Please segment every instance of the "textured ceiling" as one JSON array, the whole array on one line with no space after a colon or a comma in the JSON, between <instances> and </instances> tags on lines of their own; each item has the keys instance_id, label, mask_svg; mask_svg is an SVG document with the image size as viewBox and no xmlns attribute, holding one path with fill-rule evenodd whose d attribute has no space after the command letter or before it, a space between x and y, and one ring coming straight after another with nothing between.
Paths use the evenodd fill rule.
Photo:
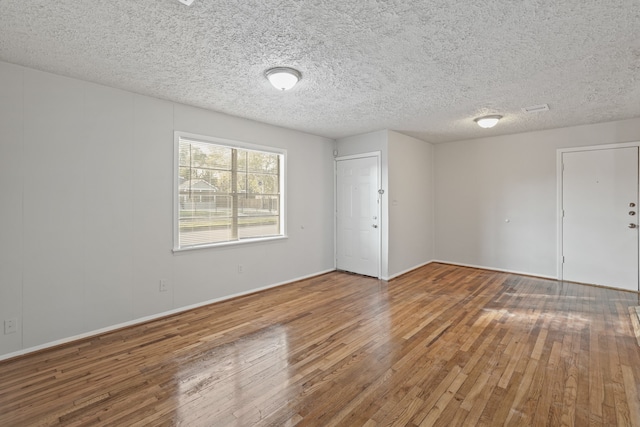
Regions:
<instances>
[{"instance_id":1,"label":"textured ceiling","mask_svg":"<svg viewBox=\"0 0 640 427\"><path fill-rule=\"evenodd\" d=\"M0 60L328 137L336 138L383 129L393 129L433 143L629 118L640 117L640 0L474 0L195 0L190 8L174 0L120 0L98 1L56 0L0 0ZM303 73L303 80L290 92L277 92L263 76L265 68L290 65ZM497 127L489 130L478 128L471 119L490 112L506 116ZM520 108L548 102L551 111L526 115Z\"/></svg>"}]
</instances>

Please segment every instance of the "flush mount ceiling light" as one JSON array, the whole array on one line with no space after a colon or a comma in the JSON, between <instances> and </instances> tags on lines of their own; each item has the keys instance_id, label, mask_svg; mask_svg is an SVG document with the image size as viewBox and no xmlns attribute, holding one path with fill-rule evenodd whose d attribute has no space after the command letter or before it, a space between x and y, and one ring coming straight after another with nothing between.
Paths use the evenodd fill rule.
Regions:
<instances>
[{"instance_id":1,"label":"flush mount ceiling light","mask_svg":"<svg viewBox=\"0 0 640 427\"><path fill-rule=\"evenodd\" d=\"M283 91L293 88L302 77L300 72L292 68L286 67L275 67L265 71L265 75L267 78L275 88Z\"/></svg>"},{"instance_id":2,"label":"flush mount ceiling light","mask_svg":"<svg viewBox=\"0 0 640 427\"><path fill-rule=\"evenodd\" d=\"M499 115L487 115L489 116L485 116L478 118L474 120L480 127L485 128L490 128L494 127L503 116Z\"/></svg>"}]
</instances>

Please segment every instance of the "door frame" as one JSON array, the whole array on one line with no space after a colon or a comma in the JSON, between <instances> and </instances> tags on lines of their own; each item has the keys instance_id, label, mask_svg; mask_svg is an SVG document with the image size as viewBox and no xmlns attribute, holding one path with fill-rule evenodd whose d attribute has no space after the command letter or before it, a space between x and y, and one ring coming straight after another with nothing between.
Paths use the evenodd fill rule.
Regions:
<instances>
[{"instance_id":1,"label":"door frame","mask_svg":"<svg viewBox=\"0 0 640 427\"><path fill-rule=\"evenodd\" d=\"M360 153L351 155L339 156L334 157L334 269L337 269L337 246L338 240L337 236L338 232L337 222L338 208L337 204L338 200L338 172L337 165L339 161L359 159L372 157L376 157L377 169L377 183L378 191L382 190L381 156L381 151L374 151L372 152ZM377 229L378 235L378 247L376 248L378 264L377 269L377 278L381 280L382 262L382 230L383 226L382 215L382 194L378 193L378 200L377 213L379 225Z\"/></svg>"},{"instance_id":2,"label":"door frame","mask_svg":"<svg viewBox=\"0 0 640 427\"><path fill-rule=\"evenodd\" d=\"M557 276L558 280L563 280L563 161L563 153L587 151L596 151L623 148L635 147L639 148L639 160L640 158L640 141L635 142L617 143L557 149L556 159L557 193L557 210L556 214L557 232ZM640 173L638 175L638 187L640 190ZM638 264L640 270L640 258ZM638 252L640 257L640 249Z\"/></svg>"}]
</instances>

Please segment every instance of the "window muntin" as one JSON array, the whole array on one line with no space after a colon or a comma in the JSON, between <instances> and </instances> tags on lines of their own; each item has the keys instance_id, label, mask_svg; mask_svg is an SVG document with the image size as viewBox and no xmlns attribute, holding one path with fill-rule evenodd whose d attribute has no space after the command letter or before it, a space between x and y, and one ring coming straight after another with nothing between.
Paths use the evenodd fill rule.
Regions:
<instances>
[{"instance_id":1,"label":"window muntin","mask_svg":"<svg viewBox=\"0 0 640 427\"><path fill-rule=\"evenodd\" d=\"M238 142L182 134L176 132L177 169L176 174L176 199L174 233L174 250L180 250L234 243L252 240L284 237L283 192L285 152Z\"/></svg>"}]
</instances>

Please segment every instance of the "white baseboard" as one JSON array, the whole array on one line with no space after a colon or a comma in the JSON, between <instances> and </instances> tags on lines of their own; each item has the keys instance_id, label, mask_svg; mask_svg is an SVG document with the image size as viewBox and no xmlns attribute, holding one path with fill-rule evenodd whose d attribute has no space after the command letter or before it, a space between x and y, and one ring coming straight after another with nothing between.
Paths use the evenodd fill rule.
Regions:
<instances>
[{"instance_id":1,"label":"white baseboard","mask_svg":"<svg viewBox=\"0 0 640 427\"><path fill-rule=\"evenodd\" d=\"M559 280L558 277L529 272L516 271L516 270L503 269L492 267L461 263L457 262L448 261L440 260L433 260L429 262L435 263L439 263L451 265L481 269L485 270L502 272L507 273L529 276L542 278L555 280Z\"/></svg>"},{"instance_id":2,"label":"white baseboard","mask_svg":"<svg viewBox=\"0 0 640 427\"><path fill-rule=\"evenodd\" d=\"M172 315L187 311L214 303L223 301L269 289L292 283L331 272L336 270L334 268L322 271L278 283L258 288L205 301L136 319L69 337L49 342L10 353L6 354L0 355L0 361L20 356L37 351L57 346L71 342L103 334L116 330L132 326Z\"/></svg>"},{"instance_id":3,"label":"white baseboard","mask_svg":"<svg viewBox=\"0 0 640 427\"><path fill-rule=\"evenodd\" d=\"M424 266L431 263L436 261L431 260L426 262L425 262L402 271L389 276L390 277L383 277L382 279L387 281L390 280L414 270Z\"/></svg>"}]
</instances>

